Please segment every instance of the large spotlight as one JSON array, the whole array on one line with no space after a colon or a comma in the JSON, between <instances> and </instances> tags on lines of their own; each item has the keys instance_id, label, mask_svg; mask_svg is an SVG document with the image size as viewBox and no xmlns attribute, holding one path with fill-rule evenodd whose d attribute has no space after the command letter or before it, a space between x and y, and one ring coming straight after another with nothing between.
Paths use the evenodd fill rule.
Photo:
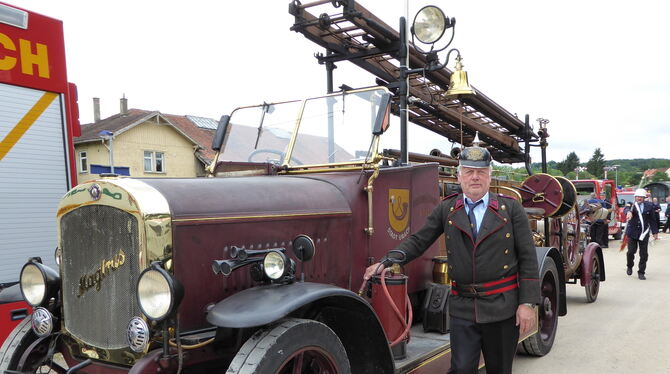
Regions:
<instances>
[{"instance_id":1,"label":"large spotlight","mask_svg":"<svg viewBox=\"0 0 670 374\"><path fill-rule=\"evenodd\" d=\"M417 13L413 21L412 30L416 38L421 42L425 44L432 44L439 40L447 29L448 21L441 9L435 6L425 6Z\"/></svg>"}]
</instances>

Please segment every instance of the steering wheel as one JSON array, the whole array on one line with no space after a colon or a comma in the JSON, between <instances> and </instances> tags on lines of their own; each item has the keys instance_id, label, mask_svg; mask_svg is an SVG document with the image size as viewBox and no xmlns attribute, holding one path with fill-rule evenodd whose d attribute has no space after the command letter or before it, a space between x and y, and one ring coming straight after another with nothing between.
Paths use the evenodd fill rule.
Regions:
<instances>
[{"instance_id":1,"label":"steering wheel","mask_svg":"<svg viewBox=\"0 0 670 374\"><path fill-rule=\"evenodd\" d=\"M279 156L279 160L275 163L278 164L284 159L285 153L281 151L273 149L258 149L250 153L248 157L248 162L254 162L252 159L255 155L263 153L275 154L275 155ZM295 162L295 164L300 165L304 165L301 161L294 157L291 157L291 161Z\"/></svg>"}]
</instances>

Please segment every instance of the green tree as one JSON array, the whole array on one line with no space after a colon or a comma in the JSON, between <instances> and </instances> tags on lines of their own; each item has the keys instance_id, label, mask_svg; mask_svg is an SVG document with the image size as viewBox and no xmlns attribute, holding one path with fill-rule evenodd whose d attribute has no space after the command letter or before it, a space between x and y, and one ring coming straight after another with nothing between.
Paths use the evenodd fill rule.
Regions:
<instances>
[{"instance_id":1,"label":"green tree","mask_svg":"<svg viewBox=\"0 0 670 374\"><path fill-rule=\"evenodd\" d=\"M579 165L580 161L578 157L575 152L572 152L567 155L566 159L562 161L557 163L556 168L562 171L564 175L566 175L575 169Z\"/></svg>"},{"instance_id":2,"label":"green tree","mask_svg":"<svg viewBox=\"0 0 670 374\"><path fill-rule=\"evenodd\" d=\"M598 178L602 177L604 172L603 168L605 165L605 160L604 155L601 151L600 148L596 148L593 155L586 165L588 172Z\"/></svg>"},{"instance_id":3,"label":"green tree","mask_svg":"<svg viewBox=\"0 0 670 374\"><path fill-rule=\"evenodd\" d=\"M635 172L637 173L633 173L628 179L627 184L631 186L638 186L641 180L642 176L642 172Z\"/></svg>"},{"instance_id":4,"label":"green tree","mask_svg":"<svg viewBox=\"0 0 670 374\"><path fill-rule=\"evenodd\" d=\"M659 182L668 180L668 177L666 173L664 172L658 171L654 173L651 180L653 182Z\"/></svg>"}]
</instances>

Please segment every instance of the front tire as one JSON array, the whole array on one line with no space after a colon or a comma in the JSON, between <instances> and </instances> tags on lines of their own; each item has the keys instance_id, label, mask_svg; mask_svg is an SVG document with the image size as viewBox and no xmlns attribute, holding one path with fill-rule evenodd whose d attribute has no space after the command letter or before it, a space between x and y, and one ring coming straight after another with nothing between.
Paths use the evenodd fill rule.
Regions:
<instances>
[{"instance_id":1,"label":"front tire","mask_svg":"<svg viewBox=\"0 0 670 374\"><path fill-rule=\"evenodd\" d=\"M47 338L40 339L32 330L31 325L31 317L27 317L14 329L6 339L0 348L0 373L5 373L6 370L28 373L34 373L51 371L57 373L65 373L67 370L51 360L47 357L51 340Z\"/></svg>"},{"instance_id":2,"label":"front tire","mask_svg":"<svg viewBox=\"0 0 670 374\"><path fill-rule=\"evenodd\" d=\"M546 257L543 262L541 269L541 301L538 312L538 332L522 342L521 346L526 353L533 356L544 356L551 350L556 335L559 312L559 294L560 292L558 270L554 261L551 257Z\"/></svg>"},{"instance_id":3,"label":"front tire","mask_svg":"<svg viewBox=\"0 0 670 374\"><path fill-rule=\"evenodd\" d=\"M337 335L326 325L317 321L304 319L288 318L280 321L276 324L260 330L248 339L231 362L226 374L242 374L267 373L282 374L286 373L297 374L350 374L351 370L345 349Z\"/></svg>"}]
</instances>

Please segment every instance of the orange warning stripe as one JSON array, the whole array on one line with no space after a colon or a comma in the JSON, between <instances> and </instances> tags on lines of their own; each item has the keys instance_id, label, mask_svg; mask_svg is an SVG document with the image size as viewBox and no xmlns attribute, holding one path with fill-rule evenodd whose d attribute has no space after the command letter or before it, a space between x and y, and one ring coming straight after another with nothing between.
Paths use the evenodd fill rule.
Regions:
<instances>
[{"instance_id":1,"label":"orange warning stripe","mask_svg":"<svg viewBox=\"0 0 670 374\"><path fill-rule=\"evenodd\" d=\"M0 160L2 160L5 156L21 138L49 106L58 95L57 93L45 92L44 94L28 112L23 117L9 133L5 137L0 143Z\"/></svg>"}]
</instances>

